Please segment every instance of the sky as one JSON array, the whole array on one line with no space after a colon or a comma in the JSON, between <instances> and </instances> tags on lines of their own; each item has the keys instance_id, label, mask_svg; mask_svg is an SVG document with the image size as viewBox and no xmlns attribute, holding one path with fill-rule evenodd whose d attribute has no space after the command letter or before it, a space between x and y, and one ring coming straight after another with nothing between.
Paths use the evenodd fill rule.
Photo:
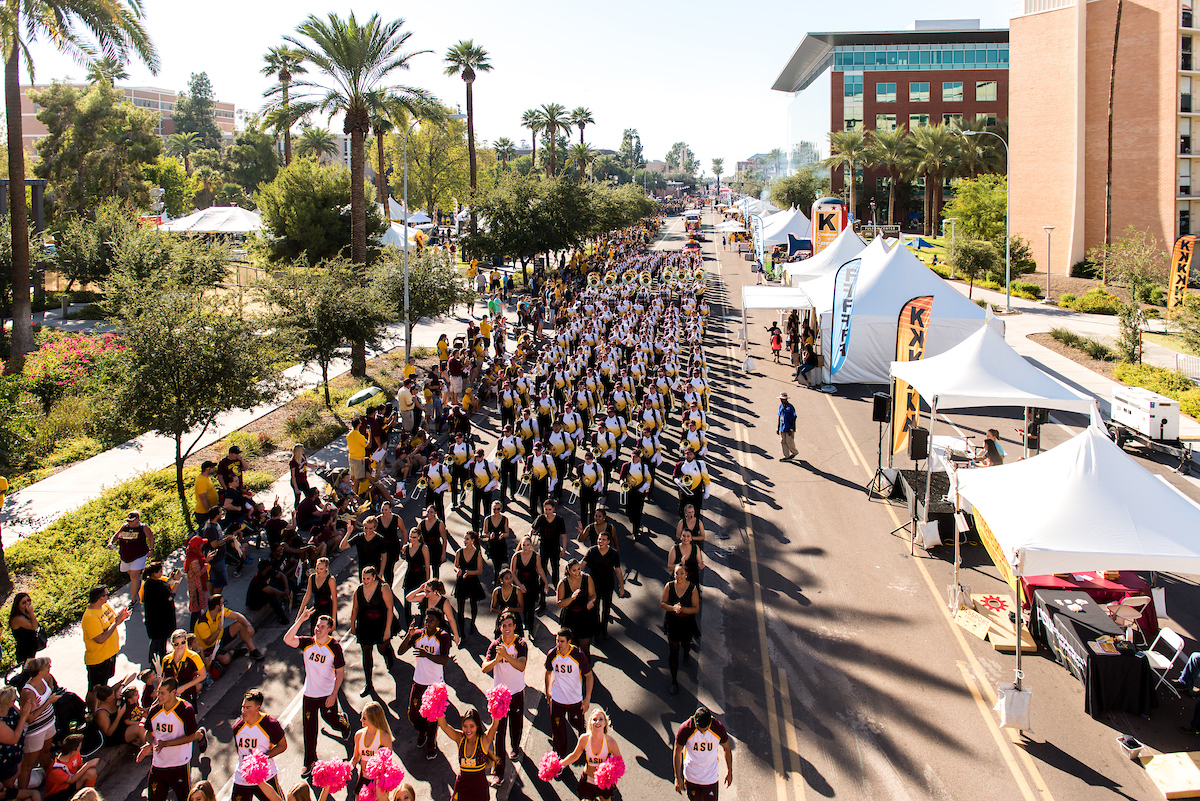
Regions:
<instances>
[{"instance_id":1,"label":"sky","mask_svg":"<svg viewBox=\"0 0 1200 801\"><path fill-rule=\"evenodd\" d=\"M842 3L801 3L794 0L760 0L750 5L713 1L609 0L605 3L459 0L453 3L389 3L381 14L386 20L403 17L410 51L433 51L412 57L410 70L396 73L386 83L423 87L451 106L466 104L463 81L443 75L443 55L456 41L471 39L488 50L494 70L477 77L474 93L477 138L487 141L506 136L518 144L530 134L519 126L523 111L548 103L588 107L597 123L585 130L585 140L594 148L619 149L623 130L637 128L647 159L662 159L675 141L687 142L708 174L713 158L724 158L726 175L740 159L786 145L786 110L793 96L769 89L806 32L902 29L916 19L979 18L983 27L1007 27L1011 3L994 0L924 0L911 6L880 0L862 0L849 15ZM129 85L185 90L191 72L208 72L217 99L257 112L272 81L261 74L262 56L308 17L355 13L362 19L380 10L380 4L315 0L187 3L143 0L146 27L160 54L162 68L156 76L138 61L128 65ZM829 111L828 74L801 95L806 123L803 137L820 143L825 154ZM33 46L36 82L82 81L87 69L43 43ZM341 119L313 121L340 131Z\"/></svg>"}]
</instances>

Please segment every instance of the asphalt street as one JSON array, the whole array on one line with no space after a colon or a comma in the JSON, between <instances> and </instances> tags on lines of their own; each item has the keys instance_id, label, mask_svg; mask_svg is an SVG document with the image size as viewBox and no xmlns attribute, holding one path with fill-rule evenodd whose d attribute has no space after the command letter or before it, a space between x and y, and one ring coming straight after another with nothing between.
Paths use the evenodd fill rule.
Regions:
<instances>
[{"instance_id":1,"label":"asphalt street","mask_svg":"<svg viewBox=\"0 0 1200 801\"><path fill-rule=\"evenodd\" d=\"M871 387L842 387L831 396L792 384L790 366L771 364L763 327L776 315L758 311L748 320L755 373L742 373L740 286L753 281L748 260L719 248L719 242L704 245L713 315L708 346L712 399L709 464L715 489L703 515L709 535L700 651L681 672L680 693L670 697L660 599L675 520L675 495L661 481L646 512L651 535L620 543L630 597L620 600L611 640L594 644L596 687L592 700L608 711L628 767L617 797L645 799L671 798L671 740L678 725L702 701L725 722L734 741L734 783L721 797L783 801L837 797L853 799L1149 799L1161 797L1138 765L1124 758L1113 740L1127 732L1164 752L1196 746L1174 729L1191 714L1191 704L1165 699L1149 720L1123 715L1086 716L1081 685L1043 652L1025 658L1026 681L1034 689L1033 734L998 729L992 708L997 683L1012 680L1014 660L952 623L944 603L953 565L946 547L911 555L905 534L889 534L908 514L900 503L868 498L865 486L875 471L878 428L871 420ZM266 662L240 666L203 699L203 722L215 736L199 768L221 790L235 768L231 734L243 691L255 686L267 692L266 711L285 722L291 747L278 761L286 789L300 773L299 695L302 679L299 657L280 643L280 626L262 632L270 650ZM412 673L412 658L398 661L393 685L376 659L375 685L386 702L398 753L422 798L449 799L454 775L449 744L442 737L443 759L426 762L403 712ZM509 771L496 799L574 798L574 781L543 783L536 778L536 762L549 747L540 658L529 661L524 760ZM492 683L478 668L492 630L493 616L481 610L477 631L469 634L446 672L455 709L486 705L483 693ZM345 634L350 596L357 584L350 558L335 564L343 598L341 627L349 662L342 708L355 720L364 702L360 648ZM1187 634L1200 628L1191 615L1198 594L1192 577L1163 575L1173 627ZM979 415L947 415L944 420L968 433L999 427L1011 453L1020 410L984 410ZM963 551L964 581L975 592L1009 593L979 545ZM787 391L799 414L796 461L782 462L775 424L779 391ZM109 779L105 796L135 800L146 782L142 765ZM1068 427L1048 426L1042 435L1049 447L1064 440L1085 421L1061 416ZM659 247L680 247L685 242L679 218L671 218ZM531 645L544 654L552 644L553 619L547 617ZM318 750L322 759L346 755L347 745L325 735ZM1196 498L1198 493L1161 463L1142 461ZM529 529L522 501L509 512L518 537ZM447 521L455 544L468 526L457 511ZM623 533L628 525L613 492L607 503ZM489 447L496 437L495 420L487 419L478 428ZM409 500L401 517L411 525L418 503ZM575 510L568 510L568 531L575 529ZM582 555L574 543L563 558Z\"/></svg>"}]
</instances>

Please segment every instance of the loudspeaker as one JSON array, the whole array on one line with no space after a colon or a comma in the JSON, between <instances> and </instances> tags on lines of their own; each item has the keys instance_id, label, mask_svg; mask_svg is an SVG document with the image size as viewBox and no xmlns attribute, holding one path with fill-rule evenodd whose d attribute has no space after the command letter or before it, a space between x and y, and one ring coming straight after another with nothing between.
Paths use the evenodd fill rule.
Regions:
<instances>
[{"instance_id":1,"label":"loudspeaker","mask_svg":"<svg viewBox=\"0 0 1200 801\"><path fill-rule=\"evenodd\" d=\"M921 427L915 427L909 430L908 451L909 458L914 461L920 461L928 457L929 433L928 429Z\"/></svg>"},{"instance_id":2,"label":"loudspeaker","mask_svg":"<svg viewBox=\"0 0 1200 801\"><path fill-rule=\"evenodd\" d=\"M885 392L876 392L873 396L873 405L872 422L890 423L891 418L891 398L889 394Z\"/></svg>"}]
</instances>

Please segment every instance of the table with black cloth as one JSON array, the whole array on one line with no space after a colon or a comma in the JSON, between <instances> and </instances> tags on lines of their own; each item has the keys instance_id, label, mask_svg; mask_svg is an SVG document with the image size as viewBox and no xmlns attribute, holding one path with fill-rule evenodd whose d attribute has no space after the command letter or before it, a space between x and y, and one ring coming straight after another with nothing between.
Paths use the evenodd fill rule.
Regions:
<instances>
[{"instance_id":1,"label":"table with black cloth","mask_svg":"<svg viewBox=\"0 0 1200 801\"><path fill-rule=\"evenodd\" d=\"M1094 653L1088 643L1103 635L1116 636L1123 635L1125 631L1110 618L1098 602L1078 590L1054 590L1041 589L1033 591L1033 599L1036 612L1034 630L1056 656L1085 687L1085 711L1095 718L1105 711L1120 710L1148 717L1156 702L1153 686L1153 674L1146 659L1131 648L1112 655Z\"/></svg>"},{"instance_id":2,"label":"table with black cloth","mask_svg":"<svg viewBox=\"0 0 1200 801\"><path fill-rule=\"evenodd\" d=\"M944 542L948 541L952 543L955 535L954 504L943 500L950 489L949 477L945 472L935 471L930 474L931 487L928 518L924 517L927 472L920 470L898 470L899 485L905 499L909 501L909 507L916 519L937 522L939 534Z\"/></svg>"}]
</instances>

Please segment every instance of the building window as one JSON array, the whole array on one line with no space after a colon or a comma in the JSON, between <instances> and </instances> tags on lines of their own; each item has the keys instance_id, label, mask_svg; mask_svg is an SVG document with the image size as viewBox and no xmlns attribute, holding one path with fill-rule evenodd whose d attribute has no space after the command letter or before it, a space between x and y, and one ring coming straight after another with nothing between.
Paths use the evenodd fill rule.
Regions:
<instances>
[{"instance_id":1,"label":"building window","mask_svg":"<svg viewBox=\"0 0 1200 801\"><path fill-rule=\"evenodd\" d=\"M845 102L862 102L864 93L863 82L863 76L848 74L844 76L844 93Z\"/></svg>"},{"instance_id":2,"label":"building window","mask_svg":"<svg viewBox=\"0 0 1200 801\"><path fill-rule=\"evenodd\" d=\"M943 102L963 102L963 83L959 81L957 82L943 82L942 91L942 98Z\"/></svg>"},{"instance_id":3,"label":"building window","mask_svg":"<svg viewBox=\"0 0 1200 801\"><path fill-rule=\"evenodd\" d=\"M909 129L912 130L919 127L927 127L930 123L930 118L928 114L911 114L909 117Z\"/></svg>"},{"instance_id":4,"label":"building window","mask_svg":"<svg viewBox=\"0 0 1200 801\"><path fill-rule=\"evenodd\" d=\"M892 103L896 102L896 83L876 83L876 103Z\"/></svg>"},{"instance_id":5,"label":"building window","mask_svg":"<svg viewBox=\"0 0 1200 801\"><path fill-rule=\"evenodd\" d=\"M863 112L861 104L848 104L844 109L844 125L843 130L861 130L863 126Z\"/></svg>"},{"instance_id":6,"label":"building window","mask_svg":"<svg viewBox=\"0 0 1200 801\"><path fill-rule=\"evenodd\" d=\"M884 176L877 178L877 190L881 192L887 192L889 189L890 181L889 177Z\"/></svg>"},{"instance_id":7,"label":"building window","mask_svg":"<svg viewBox=\"0 0 1200 801\"><path fill-rule=\"evenodd\" d=\"M1190 211L1187 209L1180 209L1178 213L1179 217L1179 236L1186 236L1190 234Z\"/></svg>"},{"instance_id":8,"label":"building window","mask_svg":"<svg viewBox=\"0 0 1200 801\"><path fill-rule=\"evenodd\" d=\"M997 101L997 81L976 81L976 102Z\"/></svg>"},{"instance_id":9,"label":"building window","mask_svg":"<svg viewBox=\"0 0 1200 801\"><path fill-rule=\"evenodd\" d=\"M1180 79L1180 108L1181 112L1190 113L1192 109L1191 96L1191 78L1186 76Z\"/></svg>"},{"instance_id":10,"label":"building window","mask_svg":"<svg viewBox=\"0 0 1200 801\"><path fill-rule=\"evenodd\" d=\"M882 131L892 131L896 130L897 125L896 121L897 119L895 114L876 114L875 129Z\"/></svg>"},{"instance_id":11,"label":"building window","mask_svg":"<svg viewBox=\"0 0 1200 801\"><path fill-rule=\"evenodd\" d=\"M1186 159L1179 160L1178 175L1179 173L1179 194L1182 196L1191 196L1190 167L1190 160Z\"/></svg>"},{"instance_id":12,"label":"building window","mask_svg":"<svg viewBox=\"0 0 1200 801\"><path fill-rule=\"evenodd\" d=\"M997 115L993 114L976 114L976 120L984 125L988 129L993 129L996 127L998 120Z\"/></svg>"},{"instance_id":13,"label":"building window","mask_svg":"<svg viewBox=\"0 0 1200 801\"><path fill-rule=\"evenodd\" d=\"M910 102L928 102L930 98L930 86L928 82L910 82L909 87L909 98Z\"/></svg>"},{"instance_id":14,"label":"building window","mask_svg":"<svg viewBox=\"0 0 1200 801\"><path fill-rule=\"evenodd\" d=\"M963 115L955 113L956 114L942 114L942 120L944 126L953 126L962 129Z\"/></svg>"}]
</instances>

